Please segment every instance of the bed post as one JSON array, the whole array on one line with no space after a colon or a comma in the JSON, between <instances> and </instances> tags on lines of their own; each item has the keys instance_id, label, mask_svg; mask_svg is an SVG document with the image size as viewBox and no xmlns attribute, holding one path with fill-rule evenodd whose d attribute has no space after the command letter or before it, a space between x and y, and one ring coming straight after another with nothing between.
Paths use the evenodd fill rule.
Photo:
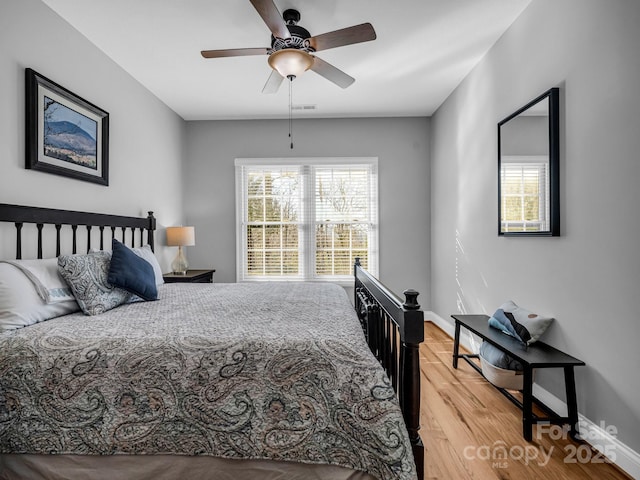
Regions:
<instances>
[{"instance_id":1,"label":"bed post","mask_svg":"<svg viewBox=\"0 0 640 480\"><path fill-rule=\"evenodd\" d=\"M153 214L153 211L148 211L148 215L147 220L148 218L147 237L147 242L150 246L152 251L155 252L154 237L154 232L156 228L156 219Z\"/></svg>"},{"instance_id":2,"label":"bed post","mask_svg":"<svg viewBox=\"0 0 640 480\"><path fill-rule=\"evenodd\" d=\"M400 361L401 389L399 393L400 404L405 420L411 444L419 478L423 478L424 471L424 447L418 432L420 428L420 398L421 392L419 354L419 344L424 340L424 330L419 337L407 338L401 342ZM405 296L404 309L404 323L410 325L420 324L424 329L424 314L417 301L418 292L414 290L407 290L403 292Z\"/></svg>"}]
</instances>

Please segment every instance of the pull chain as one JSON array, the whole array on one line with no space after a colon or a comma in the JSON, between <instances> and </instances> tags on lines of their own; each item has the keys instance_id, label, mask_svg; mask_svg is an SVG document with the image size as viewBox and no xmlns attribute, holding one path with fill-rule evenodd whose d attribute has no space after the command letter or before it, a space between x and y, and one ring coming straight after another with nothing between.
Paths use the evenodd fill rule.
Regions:
<instances>
[{"instance_id":1,"label":"pull chain","mask_svg":"<svg viewBox=\"0 0 640 480\"><path fill-rule=\"evenodd\" d=\"M290 148L293 149L293 142L292 119L292 86L295 76L291 75L287 77L290 81L289 86L289 132L290 144Z\"/></svg>"}]
</instances>

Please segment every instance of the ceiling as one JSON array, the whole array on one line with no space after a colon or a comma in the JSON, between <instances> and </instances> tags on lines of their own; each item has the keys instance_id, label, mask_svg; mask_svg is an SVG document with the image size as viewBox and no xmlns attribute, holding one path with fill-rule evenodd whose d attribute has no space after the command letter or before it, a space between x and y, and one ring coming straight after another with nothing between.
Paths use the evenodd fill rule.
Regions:
<instances>
[{"instance_id":1,"label":"ceiling","mask_svg":"<svg viewBox=\"0 0 640 480\"><path fill-rule=\"evenodd\" d=\"M293 82L293 105L316 105L316 110L294 112L296 117L347 117L430 116L532 0L273 0L280 12L293 7L301 12L300 24L315 35L367 22L375 26L377 40L318 52L318 56L355 78L357 82L343 90L310 70ZM200 50L270 46L270 32L248 0L42 0L185 120L267 118L287 118L289 90L285 81L276 94L269 95L260 93L270 73L266 55L231 58L203 59Z\"/></svg>"}]
</instances>

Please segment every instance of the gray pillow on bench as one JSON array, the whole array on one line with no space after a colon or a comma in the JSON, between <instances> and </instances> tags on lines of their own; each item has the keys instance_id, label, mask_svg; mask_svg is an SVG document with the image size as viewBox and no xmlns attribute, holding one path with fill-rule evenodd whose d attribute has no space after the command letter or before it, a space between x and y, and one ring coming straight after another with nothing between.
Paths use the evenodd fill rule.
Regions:
<instances>
[{"instance_id":1,"label":"gray pillow on bench","mask_svg":"<svg viewBox=\"0 0 640 480\"><path fill-rule=\"evenodd\" d=\"M485 341L483 341L479 352L482 357L491 364L498 368L517 371L523 371L523 367L521 363L500 350L491 344Z\"/></svg>"}]
</instances>

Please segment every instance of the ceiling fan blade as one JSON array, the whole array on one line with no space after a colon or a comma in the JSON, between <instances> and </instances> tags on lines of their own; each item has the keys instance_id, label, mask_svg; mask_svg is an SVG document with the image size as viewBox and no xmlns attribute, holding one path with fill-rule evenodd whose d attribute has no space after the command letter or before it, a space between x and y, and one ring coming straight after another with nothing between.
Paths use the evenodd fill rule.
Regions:
<instances>
[{"instance_id":1,"label":"ceiling fan blade","mask_svg":"<svg viewBox=\"0 0 640 480\"><path fill-rule=\"evenodd\" d=\"M279 38L286 39L291 37L290 33L282 16L275 5L272 0L250 0L252 4L275 37Z\"/></svg>"},{"instance_id":2,"label":"ceiling fan blade","mask_svg":"<svg viewBox=\"0 0 640 480\"><path fill-rule=\"evenodd\" d=\"M308 39L311 46L317 51L326 50L332 48L369 41L376 40L377 36L373 27L370 23L366 23L358 25L334 31L315 36Z\"/></svg>"},{"instance_id":3,"label":"ceiling fan blade","mask_svg":"<svg viewBox=\"0 0 640 480\"><path fill-rule=\"evenodd\" d=\"M356 80L339 69L316 56L314 56L314 61L310 69L344 89L350 86Z\"/></svg>"},{"instance_id":4,"label":"ceiling fan blade","mask_svg":"<svg viewBox=\"0 0 640 480\"><path fill-rule=\"evenodd\" d=\"M272 70L272 72L268 79L263 88L262 93L267 94L272 94L277 92L281 84L284 79L276 70Z\"/></svg>"},{"instance_id":5,"label":"ceiling fan blade","mask_svg":"<svg viewBox=\"0 0 640 480\"><path fill-rule=\"evenodd\" d=\"M239 49L210 50L201 51L201 55L205 58L214 58L233 57L242 56L261 55L265 55L269 52L267 48L243 48Z\"/></svg>"}]
</instances>

